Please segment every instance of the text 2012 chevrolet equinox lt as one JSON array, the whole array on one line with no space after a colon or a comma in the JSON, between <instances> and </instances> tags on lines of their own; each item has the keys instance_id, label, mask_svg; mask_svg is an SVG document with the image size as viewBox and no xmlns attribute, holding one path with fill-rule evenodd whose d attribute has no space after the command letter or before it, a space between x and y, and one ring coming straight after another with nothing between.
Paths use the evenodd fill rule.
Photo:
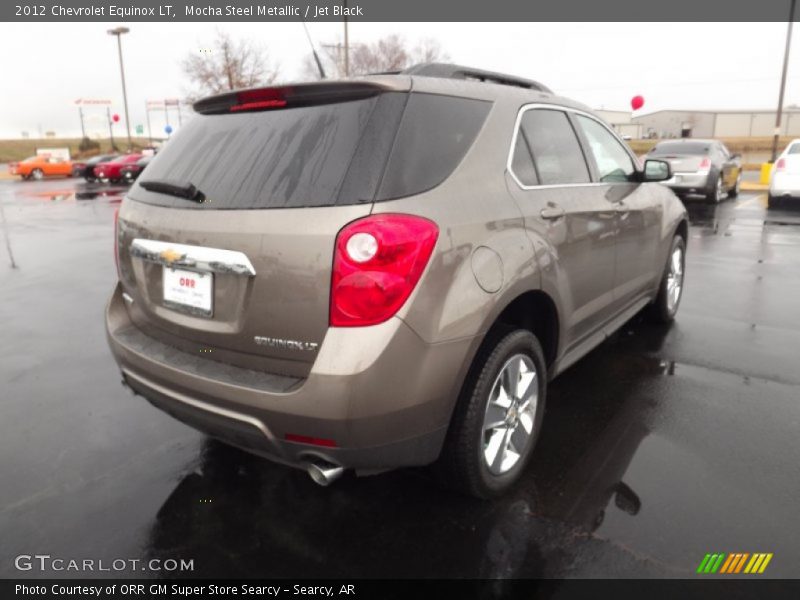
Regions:
<instances>
[{"instance_id":1,"label":"text 2012 chevrolet equinox lt","mask_svg":"<svg viewBox=\"0 0 800 600\"><path fill-rule=\"evenodd\" d=\"M544 416L547 384L647 305L657 320L672 321L681 298L687 230L684 206L661 182L672 175L666 162L648 160L643 169L619 137L586 107L558 96L537 82L450 65L425 64L398 73L225 93L195 103L196 117L166 144L121 204L115 227L119 281L106 309L108 339L126 385L172 416L228 443L309 472L317 483L328 484L346 470L369 474L400 467L435 464L435 472L457 489L485 498L503 492L520 477L533 451Z\"/></svg>"}]
</instances>

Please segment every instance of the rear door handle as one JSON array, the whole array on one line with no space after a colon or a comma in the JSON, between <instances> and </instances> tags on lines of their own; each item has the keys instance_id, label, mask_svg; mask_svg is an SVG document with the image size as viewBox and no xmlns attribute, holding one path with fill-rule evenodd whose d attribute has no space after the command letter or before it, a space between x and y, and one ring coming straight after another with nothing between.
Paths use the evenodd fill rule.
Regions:
<instances>
[{"instance_id":1,"label":"rear door handle","mask_svg":"<svg viewBox=\"0 0 800 600\"><path fill-rule=\"evenodd\" d=\"M566 214L563 208L553 206L542 209L540 213L541 218L548 220L554 220L562 217Z\"/></svg>"}]
</instances>

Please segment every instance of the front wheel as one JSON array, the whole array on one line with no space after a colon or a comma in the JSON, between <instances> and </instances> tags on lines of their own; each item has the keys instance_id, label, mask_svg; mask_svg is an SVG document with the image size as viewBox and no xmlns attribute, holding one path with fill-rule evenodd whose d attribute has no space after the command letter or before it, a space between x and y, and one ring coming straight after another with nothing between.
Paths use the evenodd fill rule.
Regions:
<instances>
[{"instance_id":1,"label":"front wheel","mask_svg":"<svg viewBox=\"0 0 800 600\"><path fill-rule=\"evenodd\" d=\"M520 477L532 453L540 431L545 405L547 381L547 372L542 349L535 335L527 330L517 329L501 337L497 336L479 352L456 407L442 454L437 465L444 480L452 487L464 493L481 498L497 496L508 490Z\"/></svg>"},{"instance_id":2,"label":"front wheel","mask_svg":"<svg viewBox=\"0 0 800 600\"><path fill-rule=\"evenodd\" d=\"M658 294L652 306L652 312L654 320L661 323L669 323L673 321L677 312L682 297L684 278L686 245L682 236L676 235L673 239Z\"/></svg>"}]
</instances>

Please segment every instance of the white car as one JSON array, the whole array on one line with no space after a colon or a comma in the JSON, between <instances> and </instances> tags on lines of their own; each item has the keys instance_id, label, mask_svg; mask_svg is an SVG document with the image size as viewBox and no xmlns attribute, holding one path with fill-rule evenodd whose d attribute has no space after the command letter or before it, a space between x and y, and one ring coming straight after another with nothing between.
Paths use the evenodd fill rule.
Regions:
<instances>
[{"instance_id":1,"label":"white car","mask_svg":"<svg viewBox=\"0 0 800 600\"><path fill-rule=\"evenodd\" d=\"M776 162L771 176L768 195L768 208L774 208L780 200L791 199L800 201L800 139L795 139L790 143L779 157Z\"/></svg>"}]
</instances>

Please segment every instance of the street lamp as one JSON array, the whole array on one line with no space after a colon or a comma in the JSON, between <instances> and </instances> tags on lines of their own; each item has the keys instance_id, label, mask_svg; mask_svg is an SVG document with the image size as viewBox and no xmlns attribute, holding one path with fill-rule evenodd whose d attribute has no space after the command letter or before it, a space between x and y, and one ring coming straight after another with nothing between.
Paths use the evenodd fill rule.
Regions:
<instances>
[{"instance_id":1,"label":"street lamp","mask_svg":"<svg viewBox=\"0 0 800 600\"><path fill-rule=\"evenodd\" d=\"M121 35L128 33L130 30L126 27L116 27L118 28L108 30L107 34L117 36L119 57L123 94L123 95L128 142L128 149L132 149L132 143L130 129L130 124L127 99L126 87L124 70L121 43Z\"/></svg>"}]
</instances>

